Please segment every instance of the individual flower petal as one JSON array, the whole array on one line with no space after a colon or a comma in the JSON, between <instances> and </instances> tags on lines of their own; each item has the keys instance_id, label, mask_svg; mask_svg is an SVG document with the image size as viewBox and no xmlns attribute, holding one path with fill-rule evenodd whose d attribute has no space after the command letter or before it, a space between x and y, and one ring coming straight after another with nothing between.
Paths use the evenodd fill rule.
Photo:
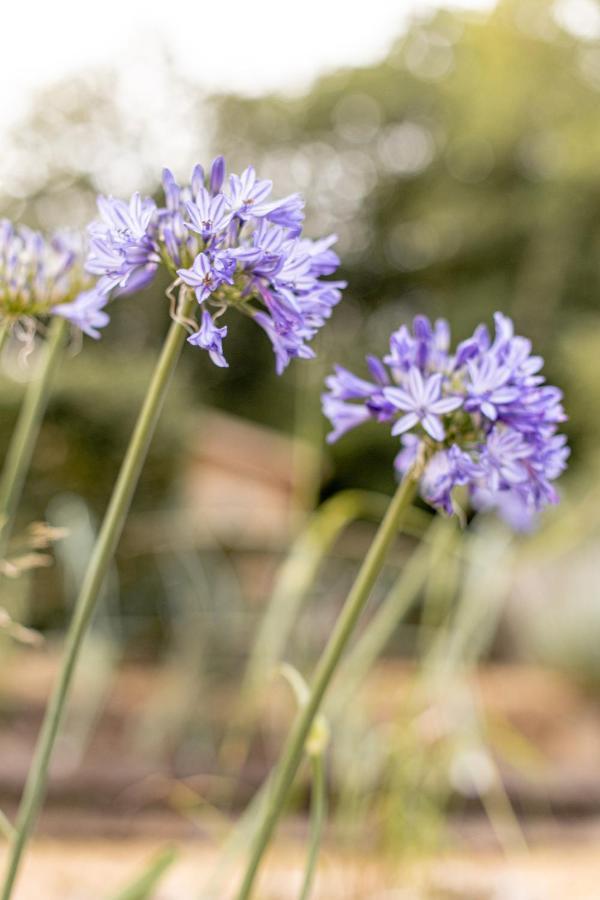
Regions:
<instances>
[{"instance_id":1,"label":"individual flower petal","mask_svg":"<svg viewBox=\"0 0 600 900\"><path fill-rule=\"evenodd\" d=\"M434 413L440 415L449 413L455 411L463 405L463 398L458 396L447 397L436 400L429 404L429 409Z\"/></svg>"},{"instance_id":2,"label":"individual flower petal","mask_svg":"<svg viewBox=\"0 0 600 900\"><path fill-rule=\"evenodd\" d=\"M441 420L436 415L429 413L423 417L422 422L423 427L428 434L436 441L443 441L445 434Z\"/></svg>"},{"instance_id":3,"label":"individual flower petal","mask_svg":"<svg viewBox=\"0 0 600 900\"><path fill-rule=\"evenodd\" d=\"M405 432L412 428L420 422L419 418L417 414L412 412L406 414L396 421L393 426L391 432L394 437Z\"/></svg>"}]
</instances>

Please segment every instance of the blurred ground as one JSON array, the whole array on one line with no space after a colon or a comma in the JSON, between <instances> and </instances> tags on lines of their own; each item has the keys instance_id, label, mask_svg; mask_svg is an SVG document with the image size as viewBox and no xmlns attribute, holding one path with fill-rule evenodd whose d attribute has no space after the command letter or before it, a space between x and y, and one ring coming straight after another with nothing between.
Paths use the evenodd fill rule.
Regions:
<instances>
[{"instance_id":1,"label":"blurred ground","mask_svg":"<svg viewBox=\"0 0 600 900\"><path fill-rule=\"evenodd\" d=\"M576 846L553 843L507 859L493 852L461 849L402 867L401 872L391 864L355 850L344 855L327 845L324 850L313 900L567 900L597 900L600 869L600 826L598 822L594 836ZM106 900L139 871L161 845L149 840L114 841L100 840L57 843L46 839L35 843L24 866L16 900ZM181 848L179 858L165 876L154 900L185 900L202 897L202 885L216 859L216 854L200 842L187 842ZM304 859L299 844L281 840L267 863L258 900L292 900L298 896ZM226 900L228 893L218 900Z\"/></svg>"},{"instance_id":2,"label":"blurred ground","mask_svg":"<svg viewBox=\"0 0 600 900\"><path fill-rule=\"evenodd\" d=\"M600 792L596 765L600 754L600 708L593 697L564 677L536 667L487 665L468 678L490 720L507 722L530 748L529 765L519 770L504 765L502 772L505 787L517 811L529 848L520 848L508 832L500 843L479 803L468 795L453 803L446 833L436 852L401 856L392 850L385 851L368 824L359 838L348 841L331 818L315 896L324 900L412 900L416 898L491 900L597 900L600 874ZM159 688L160 675L149 666L128 666L118 675L97 731L82 759L72 758L68 742L61 745L39 837L28 859L15 900L110 900L169 839L177 841L180 855L155 894L157 900L184 900L205 895L201 888L219 856L220 842L234 820L212 808L210 795L220 796L207 759L198 759L195 766L176 757L159 760L131 752L127 728L140 705ZM0 800L3 810L12 815L55 662L53 655L36 652L19 655L2 681L0 744ZM278 900L297 897L302 873L307 827L304 815L286 820L265 874L261 899ZM377 727L392 719L399 700L408 691L412 666L380 662L364 688L365 705ZM254 757L236 807L265 775L269 752ZM285 719L275 702L270 724L277 732L285 727ZM226 693L212 706L226 716L228 701ZM224 886L212 897L227 898ZM234 878L235 865L228 865L229 876Z\"/></svg>"},{"instance_id":3,"label":"blurred ground","mask_svg":"<svg viewBox=\"0 0 600 900\"><path fill-rule=\"evenodd\" d=\"M87 747L75 751L67 735L58 748L49 796L49 830L72 836L91 829L80 820L73 827L51 811L68 805L93 809L104 834L151 833L168 836L175 829L185 837L187 822L176 824L182 809L194 805L180 802L177 785L180 781L203 797L219 797L219 781L230 777L208 754L191 759L179 756L175 749L158 754L143 747L134 739L136 718L168 687L170 672L145 665L127 665L117 673L101 719ZM600 815L600 785L597 768L600 757L600 705L596 697L565 676L541 667L511 664L484 665L467 677L478 696L490 731L510 729L511 740L522 749L519 766L500 761L505 787L527 816L551 813L563 816ZM34 650L21 652L3 674L0 690L0 759L0 804L5 810L16 802L43 710L47 688L54 676L56 656ZM369 719L378 728L394 722L411 688L415 665L389 660L379 662L360 693ZM275 688L269 694L266 729L269 736L256 749L243 774L236 801L244 806L252 790L261 784L289 721L289 706ZM233 702L232 688L224 686L211 696L213 726L227 721ZM431 718L440 711L432 704L419 725L426 741L442 726ZM86 697L75 693L73 713L86 706ZM203 716L200 704L189 715ZM144 809L151 815L144 827ZM112 765L118 755L119 766ZM466 791L465 802L472 800Z\"/></svg>"}]
</instances>

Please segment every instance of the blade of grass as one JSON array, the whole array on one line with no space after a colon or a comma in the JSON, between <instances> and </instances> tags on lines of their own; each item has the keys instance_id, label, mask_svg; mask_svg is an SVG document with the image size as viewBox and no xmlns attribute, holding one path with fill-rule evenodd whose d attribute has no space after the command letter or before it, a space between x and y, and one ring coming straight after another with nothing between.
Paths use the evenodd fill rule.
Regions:
<instances>
[{"instance_id":1,"label":"blade of grass","mask_svg":"<svg viewBox=\"0 0 600 900\"><path fill-rule=\"evenodd\" d=\"M311 756L312 785L311 790L311 812L309 845L306 865L302 887L299 896L299 900L309 900L313 887L321 845L326 814L326 783L324 754L320 752Z\"/></svg>"},{"instance_id":2,"label":"blade of grass","mask_svg":"<svg viewBox=\"0 0 600 900\"><path fill-rule=\"evenodd\" d=\"M44 348L39 370L27 387L14 431L6 454L0 479L0 514L3 524L0 534L0 558L3 557L12 533L18 505L27 473L29 468L48 401L54 375L61 359L68 331L68 321L56 315L50 326L48 339Z\"/></svg>"},{"instance_id":3,"label":"blade of grass","mask_svg":"<svg viewBox=\"0 0 600 900\"><path fill-rule=\"evenodd\" d=\"M360 518L382 518L389 498L376 493L350 490L342 492L327 501L313 514L306 527L298 537L279 571L250 653L230 725L222 742L220 756L222 763L233 770L241 768L246 750L246 740L240 745L239 736L245 732L263 687L280 661L304 600L320 568L340 534L350 523Z\"/></svg>"},{"instance_id":4,"label":"blade of grass","mask_svg":"<svg viewBox=\"0 0 600 900\"><path fill-rule=\"evenodd\" d=\"M155 889L167 870L171 867L178 857L178 851L174 846L169 846L160 851L147 865L141 874L137 876L132 882L117 894L111 897L111 900L151 900L155 895Z\"/></svg>"}]
</instances>

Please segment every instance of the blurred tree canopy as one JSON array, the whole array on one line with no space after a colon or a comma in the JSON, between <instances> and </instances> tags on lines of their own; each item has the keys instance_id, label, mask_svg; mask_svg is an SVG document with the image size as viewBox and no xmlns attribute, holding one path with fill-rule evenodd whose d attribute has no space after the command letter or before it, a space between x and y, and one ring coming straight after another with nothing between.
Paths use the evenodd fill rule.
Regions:
<instances>
[{"instance_id":1,"label":"blurred tree canopy","mask_svg":"<svg viewBox=\"0 0 600 900\"><path fill-rule=\"evenodd\" d=\"M381 63L365 68L343 70L319 79L307 95L292 100L276 95L256 100L227 96L214 99L218 125L216 144L237 164L252 158L286 190L300 189L308 195L309 230L338 232L349 298L360 306L358 321L351 317L349 338L364 334L364 341L340 339L346 328L342 311L336 313L333 338L324 334L342 360L353 365L364 352L381 349L391 327L418 311L447 317L460 338L499 308L515 318L518 330L528 335L546 356L548 375L566 388L576 448L591 450L598 430L593 415L600 393L592 371L600 349L600 44L597 33L577 34L563 26L568 5L540 0L504 0L489 15L445 10L412 23ZM339 464L367 451L359 434L335 450ZM587 365L576 353L585 334Z\"/></svg>"},{"instance_id":2,"label":"blurred tree canopy","mask_svg":"<svg viewBox=\"0 0 600 900\"><path fill-rule=\"evenodd\" d=\"M276 96L254 100L218 97L218 143L235 162L259 157L261 171L272 173L284 190L299 188L308 194L312 230L337 230L351 295L373 310L400 299L409 307L449 316L461 333L500 307L515 316L523 330L547 344L575 314L598 310L600 207L600 43L578 39L558 26L551 3L538 0L506 0L490 15L443 11L424 21L417 21L394 45L386 59L373 67L340 71L319 80L308 95L294 100Z\"/></svg>"},{"instance_id":3,"label":"blurred tree canopy","mask_svg":"<svg viewBox=\"0 0 600 900\"><path fill-rule=\"evenodd\" d=\"M193 161L213 151L225 153L231 170L254 162L263 176L272 177L278 194L299 189L307 198L307 231L312 237L335 230L349 288L319 346L324 367L336 359L357 367L366 352L381 352L390 330L417 311L448 317L459 339L499 308L514 317L519 331L528 335L546 356L548 375L566 388L576 446L593 452L596 430L592 414L600 397L600 389L578 354L582 335L591 366L600 354L600 177L600 44L596 30L570 27L570 0L504 0L489 14L444 10L413 20L382 61L369 67L344 69L320 78L305 95L249 98L228 95L206 98L198 87L183 80L167 59L164 87L147 98L168 134L123 114L117 77L105 72L62 85L42 96L13 143L13 165L24 174L15 191L5 175L4 208L34 224L54 225L70 211L82 222L91 216L95 191L158 187L151 160L165 148L182 178ZM291 427L296 375L291 371L278 381L273 374L270 350L255 332L237 321L228 338L232 368L217 371L197 352L188 352L186 361L199 397L208 383L211 400L228 409L285 428ZM140 299L115 303L115 320L97 353L156 345L165 328L168 306L157 286ZM366 430L335 447L339 481L389 486L389 469L369 473L363 459L388 461L393 450L380 432Z\"/></svg>"}]
</instances>

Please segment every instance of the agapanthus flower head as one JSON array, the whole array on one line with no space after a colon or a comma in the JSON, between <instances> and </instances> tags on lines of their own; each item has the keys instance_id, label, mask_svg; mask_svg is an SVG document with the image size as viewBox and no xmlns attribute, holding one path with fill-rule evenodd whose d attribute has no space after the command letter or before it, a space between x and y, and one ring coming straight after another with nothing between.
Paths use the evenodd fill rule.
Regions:
<instances>
[{"instance_id":1,"label":"agapanthus flower head","mask_svg":"<svg viewBox=\"0 0 600 900\"><path fill-rule=\"evenodd\" d=\"M201 309L199 330L190 335L189 343L207 350L215 365L227 366L221 343L228 331L221 318L232 308L254 319L272 341L278 374L282 372L293 357L308 358L314 354L308 345L340 299L344 282L323 280L337 269L340 260L332 249L335 235L315 242L301 236L304 200L297 194L272 200L272 182L259 177L252 166L227 178L223 158L217 156L207 173L200 165L195 166L189 184L180 186L170 170L164 169L162 183L164 199L161 204L135 193L129 202L103 197L99 200L100 218L90 226L90 252L87 263L88 271L98 276L101 290L129 293L149 283L162 266L170 275L174 283L194 292Z\"/></svg>"},{"instance_id":2,"label":"agapanthus flower head","mask_svg":"<svg viewBox=\"0 0 600 900\"><path fill-rule=\"evenodd\" d=\"M394 465L401 476L419 460L422 470L420 485L422 496L434 506L450 514L455 510L455 487L467 487L475 508L494 508L515 527L530 528L533 514L546 504L558 502L554 482L564 470L569 453L565 436L558 433L558 425L566 419L560 390L546 384L541 372L544 360L532 354L529 340L515 335L512 320L496 312L494 339L483 325L451 352L449 324L442 319L432 324L425 316L416 316L411 330L404 326L391 335L389 353L382 358L367 357L368 378L359 377L338 365L326 381L327 391L323 396L323 411L334 427L328 439L334 442L347 431L370 419L390 424L392 436L401 436L401 446Z\"/></svg>"},{"instance_id":3,"label":"agapanthus flower head","mask_svg":"<svg viewBox=\"0 0 600 900\"><path fill-rule=\"evenodd\" d=\"M92 337L100 337L97 328L107 324L108 316L102 311L109 298L95 287L94 278L84 269L85 249L83 236L76 232L59 231L48 237L25 226L16 226L7 220L0 220L0 321L23 326L20 332L28 336L35 331L39 321L53 315L63 316Z\"/></svg>"}]
</instances>

